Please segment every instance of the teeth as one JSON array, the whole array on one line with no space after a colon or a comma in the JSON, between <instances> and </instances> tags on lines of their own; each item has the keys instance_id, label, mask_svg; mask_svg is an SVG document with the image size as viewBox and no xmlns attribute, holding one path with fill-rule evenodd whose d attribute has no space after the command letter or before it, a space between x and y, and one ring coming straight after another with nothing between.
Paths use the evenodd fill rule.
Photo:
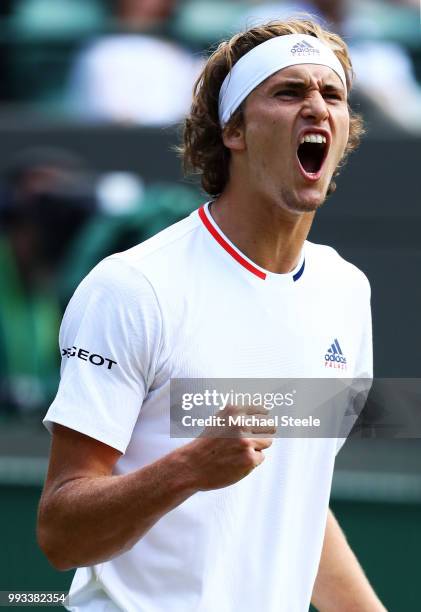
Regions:
<instances>
[{"instance_id":1,"label":"teeth","mask_svg":"<svg viewBox=\"0 0 421 612\"><path fill-rule=\"evenodd\" d=\"M306 142L309 143L314 143L325 144L326 142L326 137L320 134L312 133L307 133L302 137L300 145Z\"/></svg>"}]
</instances>

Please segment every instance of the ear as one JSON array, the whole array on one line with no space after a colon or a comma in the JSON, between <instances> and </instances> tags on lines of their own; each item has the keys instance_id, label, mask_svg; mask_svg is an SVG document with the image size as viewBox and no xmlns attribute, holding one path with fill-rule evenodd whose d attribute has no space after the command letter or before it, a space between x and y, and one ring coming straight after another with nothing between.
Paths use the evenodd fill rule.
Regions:
<instances>
[{"instance_id":1,"label":"ear","mask_svg":"<svg viewBox=\"0 0 421 612\"><path fill-rule=\"evenodd\" d=\"M242 121L239 125L229 126L225 127L222 132L222 139L225 146L229 149L233 151L243 151L246 147L244 131L244 125Z\"/></svg>"}]
</instances>

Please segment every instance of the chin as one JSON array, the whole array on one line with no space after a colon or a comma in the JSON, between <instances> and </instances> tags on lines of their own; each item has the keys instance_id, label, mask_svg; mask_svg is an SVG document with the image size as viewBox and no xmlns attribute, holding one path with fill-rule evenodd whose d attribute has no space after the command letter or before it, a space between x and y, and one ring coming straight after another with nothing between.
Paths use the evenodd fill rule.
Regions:
<instances>
[{"instance_id":1,"label":"chin","mask_svg":"<svg viewBox=\"0 0 421 612\"><path fill-rule=\"evenodd\" d=\"M282 198L285 205L291 212L301 213L304 212L316 212L324 203L327 196L327 189L321 193L319 190L312 190L312 192L293 192L285 190L282 194Z\"/></svg>"}]
</instances>

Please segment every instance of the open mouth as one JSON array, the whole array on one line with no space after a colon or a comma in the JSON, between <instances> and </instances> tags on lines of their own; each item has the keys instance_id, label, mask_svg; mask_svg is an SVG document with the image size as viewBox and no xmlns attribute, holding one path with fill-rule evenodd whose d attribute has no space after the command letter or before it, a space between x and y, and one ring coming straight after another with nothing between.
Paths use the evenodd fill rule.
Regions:
<instances>
[{"instance_id":1,"label":"open mouth","mask_svg":"<svg viewBox=\"0 0 421 612\"><path fill-rule=\"evenodd\" d=\"M312 175L314 179L319 176L327 154L328 146L326 137L320 134L305 134L302 138L297 150L297 155L299 163L305 175Z\"/></svg>"}]
</instances>

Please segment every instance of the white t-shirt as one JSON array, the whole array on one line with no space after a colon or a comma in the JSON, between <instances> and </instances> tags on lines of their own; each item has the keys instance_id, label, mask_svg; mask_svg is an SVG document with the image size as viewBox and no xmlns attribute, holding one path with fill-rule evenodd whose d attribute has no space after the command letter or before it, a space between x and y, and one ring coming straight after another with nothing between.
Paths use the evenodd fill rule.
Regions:
<instances>
[{"instance_id":1,"label":"white t-shirt","mask_svg":"<svg viewBox=\"0 0 421 612\"><path fill-rule=\"evenodd\" d=\"M206 206L133 249L106 258L81 282L66 311L60 334L60 345L63 356L62 377L58 393L47 414L45 424L59 423L106 443L124 453L115 466L115 475L131 472L167 454L186 440L169 437L169 390L171 378L316 378L344 376L343 370L330 367L325 355L335 353L336 342L347 361L347 377L372 377L370 290L366 277L331 248L306 242L296 269L286 275L267 272L248 259L222 234ZM280 438L265 452L266 461L243 480L224 489L197 493L162 518L129 552L92 568L77 569L71 591L73 609L95 611L117 609L133 612L256 612L307 612L321 552L335 456L340 442L335 438Z\"/></svg>"}]
</instances>

